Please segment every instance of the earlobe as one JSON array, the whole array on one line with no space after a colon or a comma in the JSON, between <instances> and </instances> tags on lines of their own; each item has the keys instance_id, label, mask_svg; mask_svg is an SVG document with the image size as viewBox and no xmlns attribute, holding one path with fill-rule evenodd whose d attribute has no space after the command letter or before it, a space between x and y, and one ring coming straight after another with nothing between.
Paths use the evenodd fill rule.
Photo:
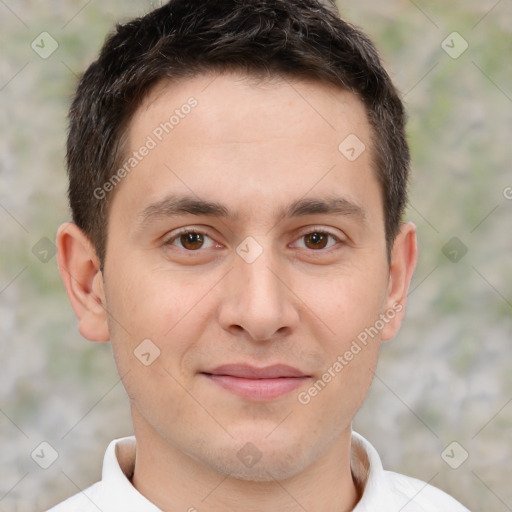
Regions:
<instances>
[{"instance_id":1,"label":"earlobe","mask_svg":"<svg viewBox=\"0 0 512 512\"><path fill-rule=\"evenodd\" d=\"M79 331L82 336L91 341L103 342L110 339L107 320L105 296L103 286L102 273L99 268L99 261L92 243L82 230L75 223L67 222L60 226L57 232L57 258L59 271L72 307L79 322Z\"/></svg>"},{"instance_id":2,"label":"earlobe","mask_svg":"<svg viewBox=\"0 0 512 512\"><path fill-rule=\"evenodd\" d=\"M385 315L389 319L381 333L383 342L389 340L395 336L399 329L404 317L409 287L417 261L417 247L416 226L411 222L403 223L393 245L389 275L388 291L386 303L386 310Z\"/></svg>"}]
</instances>

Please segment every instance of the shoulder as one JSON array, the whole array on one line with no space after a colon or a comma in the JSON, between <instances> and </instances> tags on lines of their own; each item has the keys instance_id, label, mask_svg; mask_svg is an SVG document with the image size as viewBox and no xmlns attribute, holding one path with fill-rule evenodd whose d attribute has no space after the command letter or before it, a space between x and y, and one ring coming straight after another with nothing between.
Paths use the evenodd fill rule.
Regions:
<instances>
[{"instance_id":1,"label":"shoulder","mask_svg":"<svg viewBox=\"0 0 512 512\"><path fill-rule=\"evenodd\" d=\"M46 511L47 512L97 512L98 508L96 504L99 500L101 492L101 482L97 482L88 488L74 495Z\"/></svg>"},{"instance_id":2,"label":"shoulder","mask_svg":"<svg viewBox=\"0 0 512 512\"><path fill-rule=\"evenodd\" d=\"M399 509L403 512L438 512L441 510L444 512L470 512L467 508L446 493L435 487L423 481L390 471L383 471L390 489L397 499L403 508Z\"/></svg>"}]
</instances>

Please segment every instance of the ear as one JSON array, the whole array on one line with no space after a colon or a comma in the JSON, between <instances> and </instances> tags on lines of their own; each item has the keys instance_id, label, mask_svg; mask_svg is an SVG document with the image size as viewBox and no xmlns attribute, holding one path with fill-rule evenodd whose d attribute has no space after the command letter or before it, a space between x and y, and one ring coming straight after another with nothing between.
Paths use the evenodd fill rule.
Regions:
<instances>
[{"instance_id":1,"label":"ear","mask_svg":"<svg viewBox=\"0 0 512 512\"><path fill-rule=\"evenodd\" d=\"M417 246L416 227L412 222L408 222L401 225L400 231L395 240L392 249L387 297L385 305L386 307L385 318L389 319L381 332L383 342L392 339L398 331L403 320L405 312L408 291L411 280L417 261Z\"/></svg>"},{"instance_id":2,"label":"ear","mask_svg":"<svg viewBox=\"0 0 512 512\"><path fill-rule=\"evenodd\" d=\"M105 296L103 286L102 273L99 269L100 265L95 249L87 236L77 225L71 222L66 222L60 226L57 232L57 258L59 270L71 305L79 322L79 333L88 340L101 342L110 340L107 320Z\"/></svg>"}]
</instances>

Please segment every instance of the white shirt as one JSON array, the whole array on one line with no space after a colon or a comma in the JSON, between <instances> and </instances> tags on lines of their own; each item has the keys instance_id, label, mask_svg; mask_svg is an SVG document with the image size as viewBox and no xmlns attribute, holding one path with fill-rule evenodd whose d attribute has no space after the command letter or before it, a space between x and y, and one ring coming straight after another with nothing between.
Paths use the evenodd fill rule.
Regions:
<instances>
[{"instance_id":1,"label":"white shirt","mask_svg":"<svg viewBox=\"0 0 512 512\"><path fill-rule=\"evenodd\" d=\"M444 492L422 481L389 471L384 470L378 453L368 441L353 431L352 436L352 458L351 465L354 478L364 491L361 499L352 512L469 512L469 510ZM122 512L162 512L134 488L129 479L133 472L135 460L135 436L113 440L107 448L104 459L101 481L52 508L48 512Z\"/></svg>"}]
</instances>

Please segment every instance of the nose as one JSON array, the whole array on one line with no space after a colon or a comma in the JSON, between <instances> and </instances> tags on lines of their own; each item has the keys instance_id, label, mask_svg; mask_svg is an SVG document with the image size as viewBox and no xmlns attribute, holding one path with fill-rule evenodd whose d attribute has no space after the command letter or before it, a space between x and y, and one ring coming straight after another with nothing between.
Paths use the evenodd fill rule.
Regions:
<instances>
[{"instance_id":1,"label":"nose","mask_svg":"<svg viewBox=\"0 0 512 512\"><path fill-rule=\"evenodd\" d=\"M234 267L226 277L227 281L219 310L219 320L223 329L227 330L232 334L245 334L248 339L255 341L273 340L277 337L292 334L299 322L299 308L300 301L287 281L287 273L284 267L285 262L280 263L272 257L271 250L266 248L256 260L249 263L237 255L234 263Z\"/></svg>"}]
</instances>

